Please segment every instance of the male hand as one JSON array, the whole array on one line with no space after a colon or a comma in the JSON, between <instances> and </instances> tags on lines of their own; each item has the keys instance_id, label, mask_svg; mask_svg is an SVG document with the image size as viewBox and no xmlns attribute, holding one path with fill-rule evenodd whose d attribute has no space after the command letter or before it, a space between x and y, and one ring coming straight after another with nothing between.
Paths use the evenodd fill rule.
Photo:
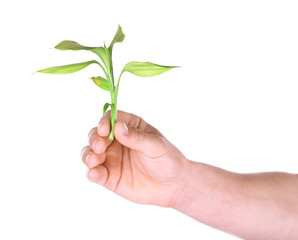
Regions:
<instances>
[{"instance_id":1,"label":"male hand","mask_svg":"<svg viewBox=\"0 0 298 240\"><path fill-rule=\"evenodd\" d=\"M108 138L110 131L110 110L101 119L98 127L92 129L89 134L89 146L84 147L82 151L82 159L89 169L87 176L89 180L103 186L121 196L134 202L145 204L152 204L165 207L172 207L178 197L176 194L183 184L189 162L176 147L171 144L158 130L151 126L139 117L122 111L118 111L117 122L114 130L115 140L111 142Z\"/></svg>"}]
</instances>

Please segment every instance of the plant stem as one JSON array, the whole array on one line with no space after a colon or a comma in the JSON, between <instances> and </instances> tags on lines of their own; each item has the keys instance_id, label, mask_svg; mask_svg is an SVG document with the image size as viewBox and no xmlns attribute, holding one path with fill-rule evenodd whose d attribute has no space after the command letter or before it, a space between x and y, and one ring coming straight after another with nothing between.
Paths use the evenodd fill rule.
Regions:
<instances>
[{"instance_id":1,"label":"plant stem","mask_svg":"<svg viewBox=\"0 0 298 240\"><path fill-rule=\"evenodd\" d=\"M121 74L119 76L118 81L116 87L113 87L113 91L111 93L111 131L109 136L109 140L114 140L114 127L117 120L117 102L118 94L120 79L123 73L122 71Z\"/></svg>"},{"instance_id":2,"label":"plant stem","mask_svg":"<svg viewBox=\"0 0 298 240\"><path fill-rule=\"evenodd\" d=\"M113 92L111 92L111 129L109 137L109 140L113 141L114 139L114 130L115 124L117 120L117 95L115 91L115 88Z\"/></svg>"}]
</instances>

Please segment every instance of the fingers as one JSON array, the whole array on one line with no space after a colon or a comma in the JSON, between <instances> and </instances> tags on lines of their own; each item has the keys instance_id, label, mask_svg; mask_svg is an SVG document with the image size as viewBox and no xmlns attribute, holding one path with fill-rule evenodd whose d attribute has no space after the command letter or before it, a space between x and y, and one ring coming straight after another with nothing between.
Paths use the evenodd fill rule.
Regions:
<instances>
[{"instance_id":1,"label":"fingers","mask_svg":"<svg viewBox=\"0 0 298 240\"><path fill-rule=\"evenodd\" d=\"M83 148L82 153L82 161L86 164L88 168L93 168L99 165L104 163L106 159L106 153L104 152L100 154L95 154L93 150L92 150L90 146L87 146Z\"/></svg>"},{"instance_id":2,"label":"fingers","mask_svg":"<svg viewBox=\"0 0 298 240\"><path fill-rule=\"evenodd\" d=\"M89 146L84 147L81 154L82 160L89 168L93 168L99 165L104 163L106 158L106 152L105 152L107 148L111 143L111 141L107 138L109 137L100 137L97 132L98 128L94 128L89 132L88 136L89 140Z\"/></svg>"},{"instance_id":3,"label":"fingers","mask_svg":"<svg viewBox=\"0 0 298 240\"><path fill-rule=\"evenodd\" d=\"M166 145L167 141L161 136L157 134L152 133L148 133L140 130L133 127L128 127L124 122L118 121L115 126L115 136L118 141L125 146L129 148L143 152L146 155L150 157L156 157L160 156L166 152Z\"/></svg>"},{"instance_id":4,"label":"fingers","mask_svg":"<svg viewBox=\"0 0 298 240\"><path fill-rule=\"evenodd\" d=\"M99 122L97 129L97 134L102 137L107 137L109 135L110 131L110 125L111 111L108 111L101 119Z\"/></svg>"},{"instance_id":5,"label":"fingers","mask_svg":"<svg viewBox=\"0 0 298 240\"><path fill-rule=\"evenodd\" d=\"M100 125L100 128L93 128L90 132L88 136L89 138L89 144L92 149L96 154L100 154L104 152L108 146L113 142L109 140L107 136L106 137L100 136L98 134L98 129L102 130L100 129L102 128Z\"/></svg>"},{"instance_id":6,"label":"fingers","mask_svg":"<svg viewBox=\"0 0 298 240\"><path fill-rule=\"evenodd\" d=\"M98 184L103 185L105 185L107 181L108 177L108 170L102 165L100 165L94 168L89 169L89 171L87 171L87 178L91 181Z\"/></svg>"}]
</instances>

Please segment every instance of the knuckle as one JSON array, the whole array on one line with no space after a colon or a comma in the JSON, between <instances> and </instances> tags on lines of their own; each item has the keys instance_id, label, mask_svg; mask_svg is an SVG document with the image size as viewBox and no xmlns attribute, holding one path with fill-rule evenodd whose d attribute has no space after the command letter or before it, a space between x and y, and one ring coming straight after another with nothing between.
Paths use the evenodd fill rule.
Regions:
<instances>
[{"instance_id":1,"label":"knuckle","mask_svg":"<svg viewBox=\"0 0 298 240\"><path fill-rule=\"evenodd\" d=\"M137 132L137 141L139 144L143 144L144 142L145 137L143 132Z\"/></svg>"}]
</instances>

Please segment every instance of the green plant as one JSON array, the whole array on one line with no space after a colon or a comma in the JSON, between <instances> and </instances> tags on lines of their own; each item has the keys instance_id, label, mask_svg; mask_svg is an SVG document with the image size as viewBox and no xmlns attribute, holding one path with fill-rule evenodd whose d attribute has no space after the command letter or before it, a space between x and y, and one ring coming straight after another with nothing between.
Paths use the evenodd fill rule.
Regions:
<instances>
[{"instance_id":1,"label":"green plant","mask_svg":"<svg viewBox=\"0 0 298 240\"><path fill-rule=\"evenodd\" d=\"M92 52L96 54L101 60L103 64L102 64L95 60L67 65L61 66L51 67L37 71L41 73L56 74L67 74L76 72L81 70L94 63L100 66L103 71L105 75L105 78L99 76L91 78L95 84L104 90L109 91L111 96L111 103L104 104L103 111L103 115L110 106L111 110L111 131L109 137L110 141L114 139L114 128L117 118L117 99L119 87L120 79L124 72L129 72L137 76L144 77L150 77L158 75L163 73L175 67L167 66L163 66L155 64L148 62L139 62L133 61L126 64L123 68L115 85L113 69L112 58L112 52L114 44L118 42L120 43L124 40L125 36L119 24L118 29L109 47L106 47L106 45L98 47L89 47L81 45L74 41L64 40L54 47L60 50L87 50Z\"/></svg>"}]
</instances>

